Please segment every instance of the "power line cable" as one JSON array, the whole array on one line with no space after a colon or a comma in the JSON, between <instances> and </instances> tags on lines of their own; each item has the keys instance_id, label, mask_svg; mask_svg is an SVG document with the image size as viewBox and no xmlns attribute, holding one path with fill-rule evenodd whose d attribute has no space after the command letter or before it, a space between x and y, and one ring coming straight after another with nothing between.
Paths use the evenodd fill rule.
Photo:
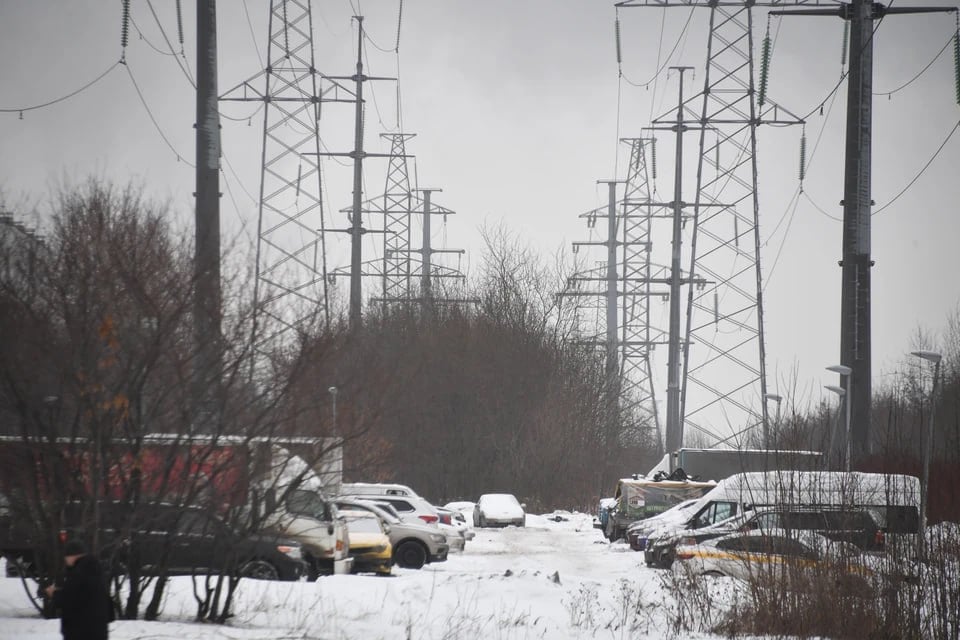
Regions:
<instances>
[{"instance_id":1,"label":"power line cable","mask_svg":"<svg viewBox=\"0 0 960 640\"><path fill-rule=\"evenodd\" d=\"M72 92L55 99L39 104L15 108L0 108L0 112L13 113L19 112L22 120L22 113L50 106L64 101L82 92L91 87L105 77L119 65L123 63L119 59L94 79Z\"/></svg>"},{"instance_id":2,"label":"power line cable","mask_svg":"<svg viewBox=\"0 0 960 640\"><path fill-rule=\"evenodd\" d=\"M636 87L648 87L649 84L655 81L669 64L674 54L684 38L693 16L696 5L691 8L683 28L670 52L667 56L663 63L647 81L642 83L632 81L625 75L624 80L629 84Z\"/></svg>"},{"instance_id":3,"label":"power line cable","mask_svg":"<svg viewBox=\"0 0 960 640\"><path fill-rule=\"evenodd\" d=\"M951 34L943 47L926 66L923 67L918 73L905 83L890 91L880 92L874 92L873 96L889 96L900 91L910 85L922 76L940 57L954 41L955 35Z\"/></svg>"},{"instance_id":4,"label":"power line cable","mask_svg":"<svg viewBox=\"0 0 960 640\"><path fill-rule=\"evenodd\" d=\"M913 186L914 184L931 165L943 149L960 126L960 121L958 121L951 130L938 148L924 166L904 188L895 196L885 204L872 212L871 215L876 215L891 205Z\"/></svg>"},{"instance_id":5,"label":"power line cable","mask_svg":"<svg viewBox=\"0 0 960 640\"><path fill-rule=\"evenodd\" d=\"M186 63L186 56L182 54L177 54L165 31L153 6L151 0L147 0L147 5L151 12L170 51L174 54L174 58L181 70L187 78L193 88L196 89L196 83L189 69L189 66L184 66ZM183 57L184 62L181 62L180 57Z\"/></svg>"},{"instance_id":6,"label":"power line cable","mask_svg":"<svg viewBox=\"0 0 960 640\"><path fill-rule=\"evenodd\" d=\"M126 69L139 98L147 113L161 137L170 149L177 157L177 161L182 161L192 168L195 168L195 165L186 160L176 149L164 133L152 112L133 74L129 63L124 64Z\"/></svg>"},{"instance_id":7,"label":"power line cable","mask_svg":"<svg viewBox=\"0 0 960 640\"><path fill-rule=\"evenodd\" d=\"M176 52L165 51L153 44L143 33L136 21L135 21L131 15L130 22L138 33L139 39L147 43L149 47L159 54L165 56L177 56Z\"/></svg>"},{"instance_id":8,"label":"power line cable","mask_svg":"<svg viewBox=\"0 0 960 640\"><path fill-rule=\"evenodd\" d=\"M249 11L247 3L247 0L243 0L242 2L247 24L258 60L261 68L264 68L263 59L258 46Z\"/></svg>"}]
</instances>

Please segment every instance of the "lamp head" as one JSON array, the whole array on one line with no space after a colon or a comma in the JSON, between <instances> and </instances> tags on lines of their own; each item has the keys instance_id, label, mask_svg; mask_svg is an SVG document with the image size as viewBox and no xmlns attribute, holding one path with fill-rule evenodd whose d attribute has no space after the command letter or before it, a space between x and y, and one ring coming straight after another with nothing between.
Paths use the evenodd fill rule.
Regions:
<instances>
[{"instance_id":1,"label":"lamp head","mask_svg":"<svg viewBox=\"0 0 960 640\"><path fill-rule=\"evenodd\" d=\"M844 376L847 376L851 374L852 370L850 367L843 365L833 365L826 367L826 370L834 372Z\"/></svg>"},{"instance_id":2,"label":"lamp head","mask_svg":"<svg viewBox=\"0 0 960 640\"><path fill-rule=\"evenodd\" d=\"M825 388L835 393L841 397L845 396L846 392L844 388L838 386L832 385L824 385L824 389Z\"/></svg>"},{"instance_id":3,"label":"lamp head","mask_svg":"<svg viewBox=\"0 0 960 640\"><path fill-rule=\"evenodd\" d=\"M927 360L935 364L940 362L942 358L942 354L938 352L931 351L927 350L919 350L917 351L912 351L911 355Z\"/></svg>"}]
</instances>

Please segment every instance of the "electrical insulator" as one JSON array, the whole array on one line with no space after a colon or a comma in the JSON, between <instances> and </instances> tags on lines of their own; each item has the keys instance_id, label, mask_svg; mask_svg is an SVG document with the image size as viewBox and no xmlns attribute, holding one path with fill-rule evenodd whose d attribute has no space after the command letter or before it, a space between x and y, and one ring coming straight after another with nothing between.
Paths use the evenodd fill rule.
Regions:
<instances>
[{"instance_id":1,"label":"electrical insulator","mask_svg":"<svg viewBox=\"0 0 960 640\"><path fill-rule=\"evenodd\" d=\"M183 29L182 16L181 5L181 1L177 0L176 5L177 24L178 30L178 36L179 42L181 49L181 55L183 52L183 46L184 42Z\"/></svg>"},{"instance_id":2,"label":"electrical insulator","mask_svg":"<svg viewBox=\"0 0 960 640\"><path fill-rule=\"evenodd\" d=\"M760 84L759 91L758 104L761 108L765 102L766 91L768 79L771 47L771 40L769 34L769 23L768 30L763 42L760 75Z\"/></svg>"},{"instance_id":3,"label":"electrical insulator","mask_svg":"<svg viewBox=\"0 0 960 640\"><path fill-rule=\"evenodd\" d=\"M129 18L129 0L124 0L123 3L121 37L121 42L122 48L126 49L128 42Z\"/></svg>"},{"instance_id":4,"label":"electrical insulator","mask_svg":"<svg viewBox=\"0 0 960 640\"><path fill-rule=\"evenodd\" d=\"M656 138L652 138L650 142L651 142L651 174L653 179L656 180L657 175L656 162Z\"/></svg>"},{"instance_id":5,"label":"electrical insulator","mask_svg":"<svg viewBox=\"0 0 960 640\"><path fill-rule=\"evenodd\" d=\"M621 39L620 22L618 16L615 21L615 33L616 51L617 63L619 66L622 62L621 43Z\"/></svg>"},{"instance_id":6,"label":"electrical insulator","mask_svg":"<svg viewBox=\"0 0 960 640\"><path fill-rule=\"evenodd\" d=\"M960 27L959 25L957 31L954 37L954 47L955 69L955 87L957 102L960 105Z\"/></svg>"},{"instance_id":7,"label":"electrical insulator","mask_svg":"<svg viewBox=\"0 0 960 640\"><path fill-rule=\"evenodd\" d=\"M801 135L800 144L800 150L799 173L799 180L802 182L805 178L806 152L806 142L805 129Z\"/></svg>"},{"instance_id":8,"label":"electrical insulator","mask_svg":"<svg viewBox=\"0 0 960 640\"><path fill-rule=\"evenodd\" d=\"M849 22L844 20L844 27L842 39L841 58L841 64L842 68L846 63L847 57L847 52L849 37Z\"/></svg>"}]
</instances>

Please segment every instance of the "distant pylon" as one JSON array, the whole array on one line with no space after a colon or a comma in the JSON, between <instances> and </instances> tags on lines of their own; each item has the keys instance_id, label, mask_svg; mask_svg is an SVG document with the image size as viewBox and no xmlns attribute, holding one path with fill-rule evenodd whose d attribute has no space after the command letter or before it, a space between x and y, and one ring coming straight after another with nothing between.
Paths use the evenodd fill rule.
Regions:
<instances>
[{"instance_id":1,"label":"distant pylon","mask_svg":"<svg viewBox=\"0 0 960 640\"><path fill-rule=\"evenodd\" d=\"M383 201L384 227L383 278L382 294L384 301L404 299L410 295L411 266L409 253L411 234L411 218L415 185L411 188L405 144L406 140L413 138L416 134L393 133L380 136L391 140L391 149Z\"/></svg>"},{"instance_id":2,"label":"distant pylon","mask_svg":"<svg viewBox=\"0 0 960 640\"><path fill-rule=\"evenodd\" d=\"M665 343L664 331L652 325L649 310L650 298L667 295L663 286L665 268L651 263L652 222L655 217L663 217L663 205L652 202L646 155L649 138L629 138L621 141L630 144L630 157L622 200L616 200L616 180L601 181L608 185L608 205L582 214L592 228L598 218L606 220L606 239L574 243L574 251L585 246L604 246L607 258L569 278L567 289L560 295L585 300L576 304L577 323L586 341L605 352L608 389L617 393L620 410L654 432L659 443L660 428L650 351L657 345Z\"/></svg>"},{"instance_id":3,"label":"distant pylon","mask_svg":"<svg viewBox=\"0 0 960 640\"><path fill-rule=\"evenodd\" d=\"M667 341L663 331L651 322L650 303L652 296L662 296L662 290L655 286L665 278L666 268L650 261L653 243L652 226L655 217L663 215L663 206L653 203L650 174L647 162L647 150L652 141L648 138L631 138L623 141L630 144L630 158L624 196L622 201L623 237L622 243L623 261L622 275L623 287L621 325L622 390L621 395L624 408L636 409L649 418L660 442L661 429L658 414L651 356L651 352L657 344L663 344Z\"/></svg>"},{"instance_id":4,"label":"distant pylon","mask_svg":"<svg viewBox=\"0 0 960 640\"><path fill-rule=\"evenodd\" d=\"M270 0L266 69L226 93L221 100L261 102L263 111L262 157L258 209L255 303L258 312L265 311L287 328L299 327L303 321L314 319L320 310L324 322L329 322L326 255L324 233L323 187L320 166L320 141L318 127L322 101L353 102L355 96L350 90L318 72L315 65L310 0Z\"/></svg>"},{"instance_id":5,"label":"distant pylon","mask_svg":"<svg viewBox=\"0 0 960 640\"><path fill-rule=\"evenodd\" d=\"M769 99L758 109L754 78L752 2L738 3L703 3L710 8L710 25L703 92L684 100L683 109L700 130L698 170L688 255L689 264L680 410L680 447L687 426L705 434L717 444L727 444L761 426L766 441L768 418L760 256L759 207L757 184L756 131L758 124L798 124L803 121ZM673 113L653 121L665 125L674 123Z\"/></svg>"}]
</instances>

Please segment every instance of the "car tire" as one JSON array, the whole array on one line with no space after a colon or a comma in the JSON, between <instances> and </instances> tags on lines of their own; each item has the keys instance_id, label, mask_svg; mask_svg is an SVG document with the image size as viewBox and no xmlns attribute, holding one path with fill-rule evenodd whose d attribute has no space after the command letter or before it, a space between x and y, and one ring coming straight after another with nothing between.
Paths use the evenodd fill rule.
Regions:
<instances>
[{"instance_id":1,"label":"car tire","mask_svg":"<svg viewBox=\"0 0 960 640\"><path fill-rule=\"evenodd\" d=\"M241 577L263 580L279 580L280 575L278 569L268 561L260 559L253 559L240 566L239 573Z\"/></svg>"},{"instance_id":2,"label":"car tire","mask_svg":"<svg viewBox=\"0 0 960 640\"><path fill-rule=\"evenodd\" d=\"M404 541L397 548L394 555L394 563L403 568L416 569L421 569L427 561L427 551L420 543L412 541Z\"/></svg>"}]
</instances>

